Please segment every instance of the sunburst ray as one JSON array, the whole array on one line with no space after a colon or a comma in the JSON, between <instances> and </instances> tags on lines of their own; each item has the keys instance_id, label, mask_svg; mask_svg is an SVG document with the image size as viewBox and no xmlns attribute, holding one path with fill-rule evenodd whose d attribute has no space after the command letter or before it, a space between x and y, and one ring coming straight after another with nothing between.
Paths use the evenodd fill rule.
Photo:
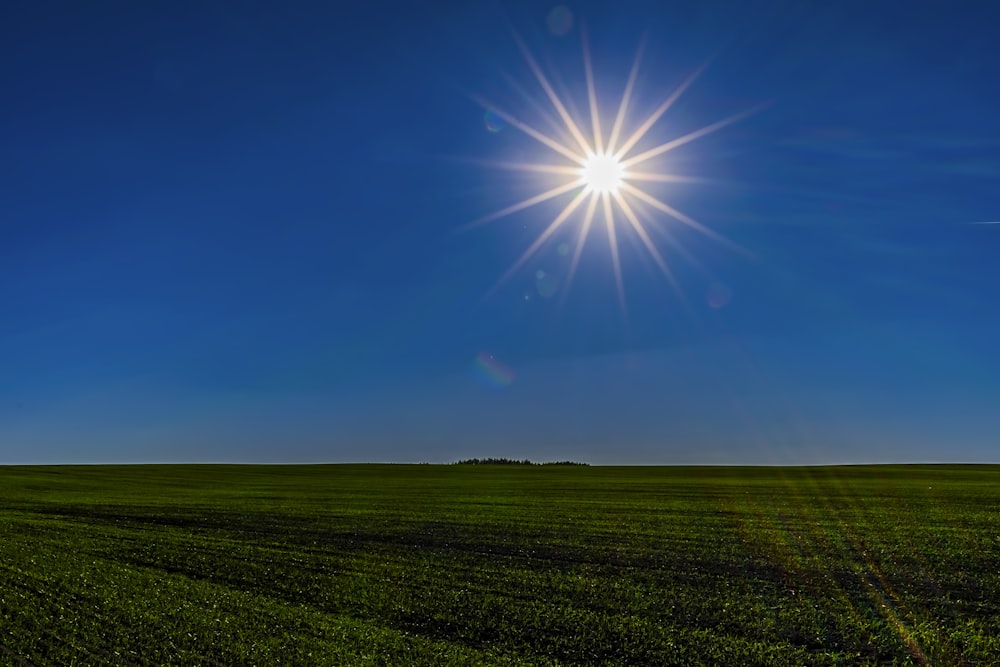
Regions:
<instances>
[{"instance_id":1,"label":"sunburst ray","mask_svg":"<svg viewBox=\"0 0 1000 667\"><path fill-rule=\"evenodd\" d=\"M470 228L491 222L559 196L579 187L579 185L576 180L553 188L537 195L526 199L505 208L497 212L467 224L465 227Z\"/></svg>"},{"instance_id":2,"label":"sunburst ray","mask_svg":"<svg viewBox=\"0 0 1000 667\"><path fill-rule=\"evenodd\" d=\"M515 34L515 39L525 59L536 78L567 127L573 137L579 144L586 154L590 146L576 123L573 119L545 76L540 67L520 37Z\"/></svg>"},{"instance_id":3,"label":"sunburst ray","mask_svg":"<svg viewBox=\"0 0 1000 667\"><path fill-rule=\"evenodd\" d=\"M646 230L642 224L638 219L632 208L621 193L616 192L613 196L620 209L639 237L641 241L654 260L657 265L674 288L676 292L680 293L680 288L673 273L657 248L650 238Z\"/></svg>"},{"instance_id":4,"label":"sunburst ray","mask_svg":"<svg viewBox=\"0 0 1000 667\"><path fill-rule=\"evenodd\" d=\"M698 177L670 174L629 170L624 170L622 176L623 180L628 181L641 181L667 183L709 183L709 179Z\"/></svg>"},{"instance_id":5,"label":"sunburst ray","mask_svg":"<svg viewBox=\"0 0 1000 667\"><path fill-rule=\"evenodd\" d=\"M637 77L640 64L645 46L646 38L644 35L641 40L634 59L616 115L609 141L610 147L615 145L622 130L627 109L632 97L634 87Z\"/></svg>"},{"instance_id":6,"label":"sunburst ray","mask_svg":"<svg viewBox=\"0 0 1000 667\"><path fill-rule=\"evenodd\" d=\"M587 92L592 124L593 136L593 147L595 152L599 154L604 152L599 111L596 94L593 71L587 37L587 33L585 29L581 29L581 37Z\"/></svg>"},{"instance_id":7,"label":"sunburst ray","mask_svg":"<svg viewBox=\"0 0 1000 667\"><path fill-rule=\"evenodd\" d=\"M620 160L645 136L652 127L663 115L681 96L700 75L708 64L703 64L685 79L633 133L620 147L612 145L612 151Z\"/></svg>"},{"instance_id":8,"label":"sunburst ray","mask_svg":"<svg viewBox=\"0 0 1000 667\"><path fill-rule=\"evenodd\" d=\"M616 285L616 290L620 306L622 309L623 313L627 313L627 307L625 299L624 284L621 267L620 255L617 240L610 195L606 192L601 195L610 248Z\"/></svg>"},{"instance_id":9,"label":"sunburst ray","mask_svg":"<svg viewBox=\"0 0 1000 667\"><path fill-rule=\"evenodd\" d=\"M731 116L650 149L639 154L622 160L623 167L627 168L632 165L636 165L705 136L742 119L764 108L762 105Z\"/></svg>"},{"instance_id":10,"label":"sunburst ray","mask_svg":"<svg viewBox=\"0 0 1000 667\"><path fill-rule=\"evenodd\" d=\"M640 189L627 183L622 183L622 189L671 217L715 240L728 246L732 249L744 254L753 254L746 249L715 231Z\"/></svg>"},{"instance_id":11,"label":"sunburst ray","mask_svg":"<svg viewBox=\"0 0 1000 667\"><path fill-rule=\"evenodd\" d=\"M563 292L563 302L567 296L577 269L581 254L594 219L598 201L597 197L590 197L587 210L585 214L567 274L566 282L566 286Z\"/></svg>"},{"instance_id":12,"label":"sunburst ray","mask_svg":"<svg viewBox=\"0 0 1000 667\"><path fill-rule=\"evenodd\" d=\"M584 191L580 191L563 209L549 225L499 280L491 291L492 293L524 266L524 265L537 251L562 225L572 214L588 194Z\"/></svg>"},{"instance_id":13,"label":"sunburst ray","mask_svg":"<svg viewBox=\"0 0 1000 667\"><path fill-rule=\"evenodd\" d=\"M528 125L524 123L514 116L480 98L474 98L480 105L489 110L513 126L555 151L575 162L583 161L584 157L568 148L559 142Z\"/></svg>"},{"instance_id":14,"label":"sunburst ray","mask_svg":"<svg viewBox=\"0 0 1000 667\"><path fill-rule=\"evenodd\" d=\"M552 174L557 175L579 177L581 171L579 167L552 164L517 161L502 161L478 159L458 158L463 162L477 164L502 170ZM681 182L696 182L692 180L685 180ZM637 180L642 180L642 177L637 177Z\"/></svg>"}]
</instances>

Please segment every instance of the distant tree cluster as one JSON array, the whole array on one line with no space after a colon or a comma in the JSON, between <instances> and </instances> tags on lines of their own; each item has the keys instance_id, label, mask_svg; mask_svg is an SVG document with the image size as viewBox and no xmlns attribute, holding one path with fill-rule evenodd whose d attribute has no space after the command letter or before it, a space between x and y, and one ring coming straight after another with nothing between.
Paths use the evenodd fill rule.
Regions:
<instances>
[{"instance_id":1,"label":"distant tree cluster","mask_svg":"<svg viewBox=\"0 0 1000 667\"><path fill-rule=\"evenodd\" d=\"M587 463L571 461L557 461L537 463L527 459L520 460L501 457L490 457L488 458L475 458L459 460L454 463L457 465L523 465L527 466L536 465L566 465L587 466Z\"/></svg>"},{"instance_id":2,"label":"distant tree cluster","mask_svg":"<svg viewBox=\"0 0 1000 667\"><path fill-rule=\"evenodd\" d=\"M473 458L456 461L456 465L535 465L528 459L519 460L506 458L497 458L492 457L488 458Z\"/></svg>"}]
</instances>

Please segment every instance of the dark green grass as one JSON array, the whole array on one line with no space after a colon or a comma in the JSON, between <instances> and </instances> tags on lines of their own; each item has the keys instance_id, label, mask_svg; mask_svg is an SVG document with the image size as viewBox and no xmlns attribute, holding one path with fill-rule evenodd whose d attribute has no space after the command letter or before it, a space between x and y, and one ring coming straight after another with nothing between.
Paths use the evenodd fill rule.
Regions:
<instances>
[{"instance_id":1,"label":"dark green grass","mask_svg":"<svg viewBox=\"0 0 1000 667\"><path fill-rule=\"evenodd\" d=\"M708 665L1000 664L1000 466L896 466L805 468L646 468L479 466L221 466L0 467L0 664L258 664L595 664Z\"/></svg>"}]
</instances>

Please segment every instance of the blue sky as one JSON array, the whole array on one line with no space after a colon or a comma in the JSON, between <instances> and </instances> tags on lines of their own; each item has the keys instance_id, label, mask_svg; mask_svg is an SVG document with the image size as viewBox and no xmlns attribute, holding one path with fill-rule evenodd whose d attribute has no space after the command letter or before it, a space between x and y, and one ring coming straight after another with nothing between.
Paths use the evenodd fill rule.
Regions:
<instances>
[{"instance_id":1,"label":"blue sky","mask_svg":"<svg viewBox=\"0 0 1000 667\"><path fill-rule=\"evenodd\" d=\"M997 5L906 2L725 2L379 3L101 3L17 2L0 28L0 81L6 97L0 112L0 462L279 461L447 461L476 455L585 460L595 463L817 463L891 461L997 461L1000 391L999 225L969 224L1000 220L1000 91L995 82ZM493 168L486 161L551 162L552 152L510 124L488 120L477 96L548 132L554 112L517 47L519 34L576 116L587 119L580 26L587 26L600 106L612 117L643 35L646 44L627 121L634 128L698 66L709 65L647 135L651 146L755 107L761 110L663 156L656 168L703 181L651 185L648 191L750 252L744 255L652 209L644 218L677 283L672 288L635 235L619 227L625 308L618 299L607 234L588 236L573 283L566 281L580 219L572 219L496 290L498 281L573 194L470 229L466 225L545 189L545 176Z\"/></svg>"}]
</instances>

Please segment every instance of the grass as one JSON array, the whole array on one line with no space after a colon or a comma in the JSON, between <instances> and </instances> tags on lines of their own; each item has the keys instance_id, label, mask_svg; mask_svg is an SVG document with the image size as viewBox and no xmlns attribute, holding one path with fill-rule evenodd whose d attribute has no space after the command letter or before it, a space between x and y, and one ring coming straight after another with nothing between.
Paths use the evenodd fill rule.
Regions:
<instances>
[{"instance_id":1,"label":"grass","mask_svg":"<svg viewBox=\"0 0 1000 667\"><path fill-rule=\"evenodd\" d=\"M1000 466L887 466L807 468L626 468L559 466L162 466L0 467L0 663L37 665L166 664L342 665L453 664L857 665L1000 665Z\"/></svg>"}]
</instances>

